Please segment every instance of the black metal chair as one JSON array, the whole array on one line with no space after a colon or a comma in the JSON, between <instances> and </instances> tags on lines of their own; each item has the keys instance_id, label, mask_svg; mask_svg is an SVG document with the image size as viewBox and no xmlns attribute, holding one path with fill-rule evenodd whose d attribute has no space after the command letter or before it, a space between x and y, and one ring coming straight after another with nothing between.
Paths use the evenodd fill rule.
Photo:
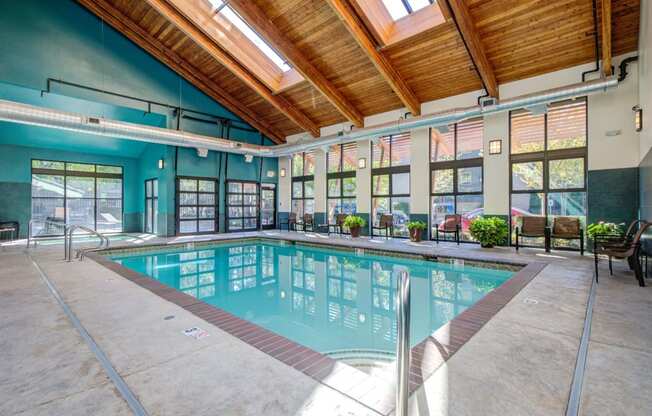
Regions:
<instances>
[{"instance_id":1,"label":"black metal chair","mask_svg":"<svg viewBox=\"0 0 652 416\"><path fill-rule=\"evenodd\" d=\"M291 229L295 231L296 231L296 226L297 222L296 218L297 216L296 212L292 212L288 213L288 219L284 221L280 221L279 228L281 231L284 225L287 227L288 233Z\"/></svg>"},{"instance_id":2,"label":"black metal chair","mask_svg":"<svg viewBox=\"0 0 652 416\"><path fill-rule=\"evenodd\" d=\"M9 233L9 241L14 240L19 238L20 225L18 221L5 221L0 223L0 241L4 240L3 235Z\"/></svg>"},{"instance_id":3,"label":"black metal chair","mask_svg":"<svg viewBox=\"0 0 652 416\"><path fill-rule=\"evenodd\" d=\"M311 214L307 213L303 215L303 219L302 222L299 222L295 223L295 231L297 227L301 227L301 231L305 232L308 231L314 231L314 218L313 214Z\"/></svg>"},{"instance_id":4,"label":"black metal chair","mask_svg":"<svg viewBox=\"0 0 652 416\"><path fill-rule=\"evenodd\" d=\"M320 227L327 228L327 232L330 236L331 232L337 234L344 234L343 228L344 226L344 222L346 218L349 214L345 214L339 213L341 214L336 214L335 219L335 223L329 223L320 225Z\"/></svg>"},{"instance_id":5,"label":"black metal chair","mask_svg":"<svg viewBox=\"0 0 652 416\"><path fill-rule=\"evenodd\" d=\"M457 245L461 244L460 243L461 219L461 215L457 214L449 214L445 216L444 221L437 226L435 230L436 234L436 241L438 244L440 239L439 234L441 233L445 235L449 234L453 234ZM444 242L446 239L444 236Z\"/></svg>"},{"instance_id":6,"label":"black metal chair","mask_svg":"<svg viewBox=\"0 0 652 416\"><path fill-rule=\"evenodd\" d=\"M598 240L594 240L594 258L596 282L598 282L599 275L598 270L599 256L603 255L608 257L609 263L610 274L613 274L612 262L612 258L623 259L627 259L629 266L634 272L640 287L645 287L645 280L639 258L641 247L641 240L642 236L645 232L652 224L647 222L642 222L638 230L631 241L619 246L610 246L609 244L601 245Z\"/></svg>"},{"instance_id":7,"label":"black metal chair","mask_svg":"<svg viewBox=\"0 0 652 416\"><path fill-rule=\"evenodd\" d=\"M562 216L553 218L553 223L550 235L550 240L549 247L552 247L552 239L579 240L580 244L580 252L582 256L584 253L584 231L581 227L580 219L576 217L565 217Z\"/></svg>"},{"instance_id":8,"label":"black metal chair","mask_svg":"<svg viewBox=\"0 0 652 416\"><path fill-rule=\"evenodd\" d=\"M393 235L394 231L393 216L390 214L382 214L379 219L378 226L372 225L372 235L374 230L384 231L385 238L388 238Z\"/></svg>"},{"instance_id":9,"label":"black metal chair","mask_svg":"<svg viewBox=\"0 0 652 416\"><path fill-rule=\"evenodd\" d=\"M518 252L520 245L520 240L522 237L539 238L543 237L545 250L546 252L550 252L550 230L547 226L547 221L545 216L523 216L521 219L521 225L515 227L515 248Z\"/></svg>"}]
</instances>

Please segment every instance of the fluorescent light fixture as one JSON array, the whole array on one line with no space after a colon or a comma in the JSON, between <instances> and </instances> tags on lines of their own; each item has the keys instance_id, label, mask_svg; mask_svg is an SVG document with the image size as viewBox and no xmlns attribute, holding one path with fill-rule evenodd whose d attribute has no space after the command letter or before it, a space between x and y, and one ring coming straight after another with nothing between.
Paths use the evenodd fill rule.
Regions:
<instances>
[{"instance_id":1,"label":"fluorescent light fixture","mask_svg":"<svg viewBox=\"0 0 652 416\"><path fill-rule=\"evenodd\" d=\"M367 162L366 158L363 157L358 159L358 168L361 169L365 169L366 167L366 162Z\"/></svg>"},{"instance_id":2,"label":"fluorescent light fixture","mask_svg":"<svg viewBox=\"0 0 652 416\"><path fill-rule=\"evenodd\" d=\"M500 139L494 139L489 141L489 154L493 155L502 153L502 140Z\"/></svg>"},{"instance_id":3,"label":"fluorescent light fixture","mask_svg":"<svg viewBox=\"0 0 652 416\"><path fill-rule=\"evenodd\" d=\"M159 159L158 162L158 168L160 169L164 169L165 163L164 159Z\"/></svg>"}]
</instances>

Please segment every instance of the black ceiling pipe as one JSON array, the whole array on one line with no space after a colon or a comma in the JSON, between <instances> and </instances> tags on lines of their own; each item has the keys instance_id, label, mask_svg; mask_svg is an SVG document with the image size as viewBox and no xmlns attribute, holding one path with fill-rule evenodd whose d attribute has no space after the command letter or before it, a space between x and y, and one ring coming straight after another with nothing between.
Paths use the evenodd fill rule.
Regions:
<instances>
[{"instance_id":1,"label":"black ceiling pipe","mask_svg":"<svg viewBox=\"0 0 652 416\"><path fill-rule=\"evenodd\" d=\"M628 74L627 69L627 67L630 63L638 61L638 56L632 56L622 60L619 66L619 72L618 81L620 82L626 79L626 78Z\"/></svg>"}]
</instances>

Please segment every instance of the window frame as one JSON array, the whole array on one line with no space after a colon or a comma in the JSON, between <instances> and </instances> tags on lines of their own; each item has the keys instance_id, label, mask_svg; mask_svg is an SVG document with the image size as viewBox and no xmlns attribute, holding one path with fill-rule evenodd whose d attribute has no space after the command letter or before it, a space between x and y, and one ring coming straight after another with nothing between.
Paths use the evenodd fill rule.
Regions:
<instances>
[{"instance_id":1,"label":"window frame","mask_svg":"<svg viewBox=\"0 0 652 416\"><path fill-rule=\"evenodd\" d=\"M225 192L225 209L226 213L225 228L226 232L238 232L255 231L260 229L260 199L261 185L258 181L230 179L226 181ZM229 223L230 219L241 219L243 223L242 229L231 230ZM231 217L229 214L229 207L241 207L243 216L239 217ZM242 200L240 205L231 205L229 202L229 195L242 195ZM244 195L256 195L256 205L248 205L244 204ZM240 183L242 186L242 192L231 192L228 186L232 183ZM244 224L246 219L256 219L256 228L245 228ZM256 216L245 216L244 213L246 207L256 207ZM256 190L254 193L244 192L244 184L256 184Z\"/></svg>"},{"instance_id":2,"label":"window frame","mask_svg":"<svg viewBox=\"0 0 652 416\"><path fill-rule=\"evenodd\" d=\"M63 197L44 197L40 196L34 197L31 192L30 186L30 218L31 220L34 199L52 199L63 200L64 224L68 224L68 199L84 199L93 200L93 208L94 212L93 221L93 229L97 231L97 212L99 200L119 200L121 204L120 226L120 230L112 231L107 233L120 233L124 232L124 189L125 185L124 176L124 166L101 163L59 160L53 159L30 158L30 184L32 187L33 176L36 174L58 176L63 176ZM86 197L78 198L68 198L67 185L68 177L88 177L94 179L94 194L93 198ZM97 178L121 179L121 198L98 198L98 193ZM34 161L46 162L63 163L63 169L35 168ZM69 170L67 168L69 164L72 165L80 164L85 165L91 165L95 168L93 172L88 172ZM97 171L98 166L114 167L120 169L122 173L106 173ZM63 234L44 234L43 237L55 236L59 236Z\"/></svg>"},{"instance_id":3,"label":"window frame","mask_svg":"<svg viewBox=\"0 0 652 416\"><path fill-rule=\"evenodd\" d=\"M433 241L435 237L434 228L439 224L433 224L433 197L453 197L454 213L458 215L458 196L475 196L480 195L483 199L483 208L484 206L484 186L485 182L484 159L484 119L482 119L482 129L483 133L482 148L482 156L478 157L458 159L458 122L448 127L453 129L453 154L454 158L452 160L432 161L432 135L434 127L429 129L429 158L430 162L429 167L429 187L430 191L429 206L429 239ZM465 168L477 168L478 166L481 170L482 183L480 191L464 192L459 192L458 175L458 170ZM440 170L449 170L450 168L453 172L453 188L451 192L435 192L433 185L433 172ZM464 239L461 234L460 241L470 243L478 243L477 241ZM476 120L480 118L469 119Z\"/></svg>"},{"instance_id":4,"label":"window frame","mask_svg":"<svg viewBox=\"0 0 652 416\"><path fill-rule=\"evenodd\" d=\"M371 180L370 184L371 190L371 207L370 218L371 236L383 236L382 232L375 235L373 226L375 222L374 214L373 210L375 198L385 198L389 199L389 209L388 213L393 215L392 208L394 198L411 198L411 181L412 183L411 166L412 155L411 152L411 133L399 133L401 134L378 137L378 140L390 138L389 149L389 154L388 158L390 165L386 167L373 168L373 148L374 144L372 139L371 148L371 159L370 166L372 166L370 174ZM398 136L406 136L410 142L410 163L404 165L392 166L392 155L394 144L394 138ZM393 174L408 173L409 177L407 194L393 194ZM374 191L374 177L388 175L389 177L387 194L376 194ZM397 238L408 238L410 235L396 235L396 224L392 237ZM409 221L409 213L408 218Z\"/></svg>"},{"instance_id":5,"label":"window frame","mask_svg":"<svg viewBox=\"0 0 652 416\"><path fill-rule=\"evenodd\" d=\"M302 201L302 211L300 216L297 212L297 218L302 218L305 213L306 215L305 206L306 201L313 200L313 210L312 214L314 215L314 190L315 178L314 171L312 174L306 175L305 166L306 154L311 152L300 152L302 156L302 167L303 165L302 175L298 176L293 176L294 172L294 157L296 154L291 155L291 164L290 168L291 180L290 194L291 198L290 212L292 212L295 200ZM305 182L313 182L313 196L309 197L305 196ZM302 191L301 197L295 197L293 192L294 188L294 184L299 182L301 183ZM315 153L312 154L316 157Z\"/></svg>"},{"instance_id":6,"label":"window frame","mask_svg":"<svg viewBox=\"0 0 652 416\"><path fill-rule=\"evenodd\" d=\"M156 205L158 208L158 203L159 197L158 195L160 191L159 186L159 182L158 178L151 178L144 181L145 191L144 227L143 230L146 234L148 231L148 226L151 225L152 227L152 234L158 234L158 221L153 218L158 214L158 209L154 210L154 201L156 201ZM148 203L151 199L152 205L152 218L147 218L149 217L147 211ZM151 182L152 196L148 196L147 191L147 184ZM154 195L154 185L155 181L157 184L156 188L157 190L156 195ZM157 225L155 230L154 225Z\"/></svg>"},{"instance_id":7,"label":"window frame","mask_svg":"<svg viewBox=\"0 0 652 416\"><path fill-rule=\"evenodd\" d=\"M508 142L509 150L509 223L510 227L509 238L510 245L514 245L513 237L514 223L512 212L513 202L513 195L528 194L543 194L543 214L547 224L550 218L549 209L549 194L576 193L583 193L588 196L588 160L589 138L589 99L585 96L574 99L557 101L549 104L556 104L583 100L585 107L585 145L581 147L548 150L548 111L544 115L544 135L543 146L544 150L524 153L512 153L512 115L516 110L510 111L508 120L509 138ZM550 188L550 169L549 165L551 161L564 160L570 159L583 159L583 186L572 188ZM542 174L543 186L539 189L514 190L513 181L513 164L525 163L529 162L542 162Z\"/></svg>"},{"instance_id":8,"label":"window frame","mask_svg":"<svg viewBox=\"0 0 652 416\"><path fill-rule=\"evenodd\" d=\"M198 235L215 234L219 233L219 188L220 182L218 178L212 177L182 176L180 175L175 178L175 212L176 234L178 236L189 235ZM180 217L180 207L191 207L195 207L199 210L200 207L214 207L215 211L215 215L213 219L215 226L213 231L199 231L199 221L204 220L211 220L211 218L199 218L199 211L195 220L197 223L197 231L189 233L182 233L180 229L181 218ZM180 205L180 180L211 181L215 183L214 192L202 192L198 190L194 192L190 191L183 191L183 193L195 193L197 196L197 203L194 205ZM214 205L199 205L199 194L214 194ZM191 219L183 220L184 221L192 221Z\"/></svg>"},{"instance_id":9,"label":"window frame","mask_svg":"<svg viewBox=\"0 0 652 416\"><path fill-rule=\"evenodd\" d=\"M326 155L326 170L327 174L326 183L326 206L328 211L330 206L330 201L338 201L338 204L341 208L344 204L344 201L357 201L357 195L349 196L344 196L344 179L354 178L356 186L356 193L358 188L357 177L357 169L354 164L354 170L343 170L344 162L344 145L356 144L355 149L357 153L357 145L356 141L351 143L344 143L333 145L339 147L339 171L335 172L329 172L329 156L330 150L333 146L329 147L329 150ZM332 180L339 180L339 195L331 195L330 193L329 182ZM357 214L357 202L355 208L353 214Z\"/></svg>"}]
</instances>

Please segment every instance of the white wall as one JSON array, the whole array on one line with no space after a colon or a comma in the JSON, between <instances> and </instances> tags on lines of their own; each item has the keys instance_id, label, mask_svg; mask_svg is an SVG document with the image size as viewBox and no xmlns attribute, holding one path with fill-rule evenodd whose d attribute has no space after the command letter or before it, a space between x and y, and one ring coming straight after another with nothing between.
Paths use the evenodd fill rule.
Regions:
<instances>
[{"instance_id":1,"label":"white wall","mask_svg":"<svg viewBox=\"0 0 652 416\"><path fill-rule=\"evenodd\" d=\"M588 169L593 170L638 167L642 149L652 147L651 124L652 104L649 103L652 86L650 74L650 42L646 46L647 59L644 64L648 66L639 74L637 63L629 65L629 77L617 87L588 97ZM485 212L489 214L509 215L509 118L506 112L485 117L484 145L484 182ZM430 209L429 138L428 128L412 131L411 194L411 213L428 214ZM504 99L580 82L582 72L593 68L593 62L583 65L530 78L500 85L500 96ZM358 143L358 157L367 157L367 169L357 171L358 184L357 205L359 212L370 213L370 173L371 169L370 142L366 140ZM477 105L477 99L483 91L475 91L439 100L421 104L422 114ZM639 88L648 101L645 123L647 145L643 144L634 128L632 107L639 103ZM366 127L397 120L405 115L405 108L365 117L364 123ZM322 135L332 134L351 128L347 122L321 128ZM488 142L494 139L502 139L502 153L498 155L488 155ZM652 22L649 2L643 2L648 21ZM641 25L641 37L650 36L650 29ZM288 137L288 142L303 138L305 133ZM626 56L614 57L614 65L618 68L619 62ZM280 191L289 190L289 186L284 186L282 177ZM325 178L321 187L325 196ZM279 200L290 201L289 196Z\"/></svg>"}]
</instances>

